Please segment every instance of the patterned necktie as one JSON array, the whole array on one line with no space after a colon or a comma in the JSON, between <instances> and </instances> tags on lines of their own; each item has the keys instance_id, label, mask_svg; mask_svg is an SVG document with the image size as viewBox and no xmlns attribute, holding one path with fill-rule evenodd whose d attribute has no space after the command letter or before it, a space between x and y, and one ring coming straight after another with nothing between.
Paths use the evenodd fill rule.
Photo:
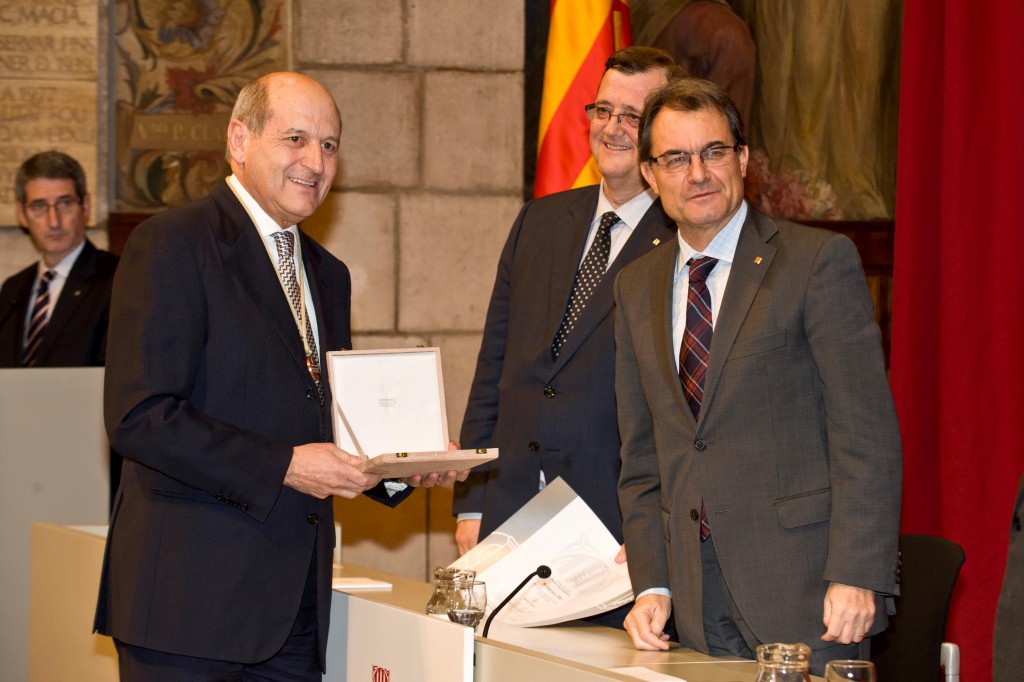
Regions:
<instances>
[{"instance_id":1,"label":"patterned necktie","mask_svg":"<svg viewBox=\"0 0 1024 682\"><path fill-rule=\"evenodd\" d=\"M610 211L603 214L594 240L576 274L569 304L551 346L552 358L556 360L568 335L581 315L589 299L600 282L608 266L611 244L611 227L620 221L616 213Z\"/></svg>"},{"instance_id":2,"label":"patterned necktie","mask_svg":"<svg viewBox=\"0 0 1024 682\"><path fill-rule=\"evenodd\" d=\"M278 268L290 302L297 319L302 319L302 299L293 256L294 252L294 235L286 230L280 230L272 234L275 238L279 260ZM311 350L306 358L307 368L315 383L321 403L323 402L323 389L321 380L319 359L316 342L308 314L305 318L305 332L306 346Z\"/></svg>"},{"instance_id":3,"label":"patterned necktie","mask_svg":"<svg viewBox=\"0 0 1024 682\"><path fill-rule=\"evenodd\" d=\"M717 259L704 257L689 261L689 284L685 328L680 353L679 367L683 391L695 419L699 418L703 394L703 388L713 330L710 294L705 281L717 263Z\"/></svg>"},{"instance_id":4,"label":"patterned necktie","mask_svg":"<svg viewBox=\"0 0 1024 682\"><path fill-rule=\"evenodd\" d=\"M48 321L50 305L49 285L56 275L55 271L44 271L37 288L35 300L30 319L22 352L22 366L27 367L35 366L36 359L35 355L41 342L44 331Z\"/></svg>"},{"instance_id":5,"label":"patterned necktie","mask_svg":"<svg viewBox=\"0 0 1024 682\"><path fill-rule=\"evenodd\" d=\"M695 419L699 418L703 396L703 389L713 331L710 293L705 282L719 260L712 258L705 257L688 261L689 269L689 283L685 329L680 351L679 370L683 391ZM701 542L706 541L711 534L705 507L702 500L700 516L700 532Z\"/></svg>"}]
</instances>

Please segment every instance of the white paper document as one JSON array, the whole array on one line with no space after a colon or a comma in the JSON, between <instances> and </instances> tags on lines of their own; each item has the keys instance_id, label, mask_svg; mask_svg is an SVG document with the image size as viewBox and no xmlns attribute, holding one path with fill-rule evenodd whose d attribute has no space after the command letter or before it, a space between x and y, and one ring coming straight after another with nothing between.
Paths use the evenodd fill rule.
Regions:
<instances>
[{"instance_id":1,"label":"white paper document","mask_svg":"<svg viewBox=\"0 0 1024 682\"><path fill-rule=\"evenodd\" d=\"M496 617L496 621L515 626L542 626L591 616L628 604L633 598L626 565L614 563L620 546L589 507L559 478L552 482L509 520L451 566L477 570L477 579L488 583L488 604L493 607L498 604L528 575L542 565L550 566L552 573L549 579L534 578Z\"/></svg>"}]
</instances>

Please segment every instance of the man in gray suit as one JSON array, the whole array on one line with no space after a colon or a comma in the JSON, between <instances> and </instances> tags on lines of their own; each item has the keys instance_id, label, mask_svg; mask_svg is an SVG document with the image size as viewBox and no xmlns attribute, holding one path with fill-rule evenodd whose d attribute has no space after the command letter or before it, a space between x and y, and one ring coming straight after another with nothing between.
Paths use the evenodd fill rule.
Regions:
<instances>
[{"instance_id":1,"label":"man in gray suit","mask_svg":"<svg viewBox=\"0 0 1024 682\"><path fill-rule=\"evenodd\" d=\"M704 652L752 657L758 643L803 641L812 647L812 672L832 658L866 658L865 638L885 628L883 597L897 593L896 570L901 484L901 455L898 425L885 373L880 337L856 249L845 236L769 218L746 204L742 191L748 156L741 120L734 105L719 87L699 78L677 79L650 96L642 116L639 139L642 172L679 228L677 238L625 268L616 281L616 393L623 446L619 492L631 578L638 599L625 624L638 649L667 649L663 626L672 611L682 644Z\"/></svg>"},{"instance_id":2,"label":"man in gray suit","mask_svg":"<svg viewBox=\"0 0 1024 682\"><path fill-rule=\"evenodd\" d=\"M616 491L619 467L619 440L615 418L612 283L622 266L674 236L673 225L641 178L637 153L637 126L646 95L680 72L667 52L649 47L631 47L617 52L608 61L593 104L586 111L590 121L590 149L603 178L602 184L560 192L526 203L512 228L500 260L488 312L478 362L461 433L462 447L501 447L501 459L473 473L465 484L456 485L454 510L459 519L456 537L461 553L469 550L529 501L545 483L561 476L582 498L621 543L621 522ZM588 283L587 273L596 274L588 297L579 300ZM590 265L603 243L600 264Z\"/></svg>"}]
</instances>

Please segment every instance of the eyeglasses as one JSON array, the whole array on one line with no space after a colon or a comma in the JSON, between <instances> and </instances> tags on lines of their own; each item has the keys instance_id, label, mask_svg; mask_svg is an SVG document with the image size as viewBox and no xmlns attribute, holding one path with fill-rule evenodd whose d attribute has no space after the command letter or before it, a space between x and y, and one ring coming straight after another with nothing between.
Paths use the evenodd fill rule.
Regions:
<instances>
[{"instance_id":1,"label":"eyeglasses","mask_svg":"<svg viewBox=\"0 0 1024 682\"><path fill-rule=\"evenodd\" d=\"M613 117L617 118L619 125L629 127L634 129L638 128L641 116L634 113L625 112L616 114L608 107L593 103L585 106L586 116L591 120L597 120L603 122L607 122Z\"/></svg>"},{"instance_id":2,"label":"eyeglasses","mask_svg":"<svg viewBox=\"0 0 1024 682\"><path fill-rule=\"evenodd\" d=\"M733 146L719 145L695 152L683 151L671 151L651 159L652 163L656 164L662 171L670 173L683 172L689 170L694 156L699 156L703 164L707 167L721 167L729 164L731 160L731 154L742 146L738 144Z\"/></svg>"},{"instance_id":3,"label":"eyeglasses","mask_svg":"<svg viewBox=\"0 0 1024 682\"><path fill-rule=\"evenodd\" d=\"M75 208L81 205L81 199L69 196L62 196L52 204L42 199L36 200L31 202L26 205L26 209L28 213L37 218L42 218L48 215L51 208L56 210L59 215L67 215L73 212Z\"/></svg>"}]
</instances>

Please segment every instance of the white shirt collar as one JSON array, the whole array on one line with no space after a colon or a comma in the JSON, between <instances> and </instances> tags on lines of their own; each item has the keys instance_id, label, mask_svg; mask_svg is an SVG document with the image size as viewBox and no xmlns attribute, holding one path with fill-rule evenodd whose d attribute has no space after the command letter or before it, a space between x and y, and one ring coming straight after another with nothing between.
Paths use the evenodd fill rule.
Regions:
<instances>
[{"instance_id":1,"label":"white shirt collar","mask_svg":"<svg viewBox=\"0 0 1024 682\"><path fill-rule=\"evenodd\" d=\"M293 225L287 228L282 228L258 203L248 192L236 176L233 174L227 177L226 181L247 212L261 234L265 239L270 237L281 228L296 232L297 228Z\"/></svg>"},{"instance_id":2,"label":"white shirt collar","mask_svg":"<svg viewBox=\"0 0 1024 682\"><path fill-rule=\"evenodd\" d=\"M615 209L607 198L604 189L604 181L602 179L596 213L597 220L608 211L614 211L622 222L626 223L631 228L635 228L642 219L656 199L656 195L649 187Z\"/></svg>"},{"instance_id":3,"label":"white shirt collar","mask_svg":"<svg viewBox=\"0 0 1024 682\"><path fill-rule=\"evenodd\" d=\"M747 202L743 200L739 208L726 225L712 240L704 250L699 252L692 248L683 238L680 231L677 236L680 249L676 265L676 272L679 273L689 260L696 256L702 256L711 257L731 264L734 258L741 230L747 215Z\"/></svg>"},{"instance_id":4,"label":"white shirt collar","mask_svg":"<svg viewBox=\"0 0 1024 682\"><path fill-rule=\"evenodd\" d=\"M74 249L70 252L54 267L48 267L42 259L38 262L37 280L42 278L44 273L51 270L56 272L56 277L66 279L78 258L84 248L86 240L83 238L82 242Z\"/></svg>"}]
</instances>

